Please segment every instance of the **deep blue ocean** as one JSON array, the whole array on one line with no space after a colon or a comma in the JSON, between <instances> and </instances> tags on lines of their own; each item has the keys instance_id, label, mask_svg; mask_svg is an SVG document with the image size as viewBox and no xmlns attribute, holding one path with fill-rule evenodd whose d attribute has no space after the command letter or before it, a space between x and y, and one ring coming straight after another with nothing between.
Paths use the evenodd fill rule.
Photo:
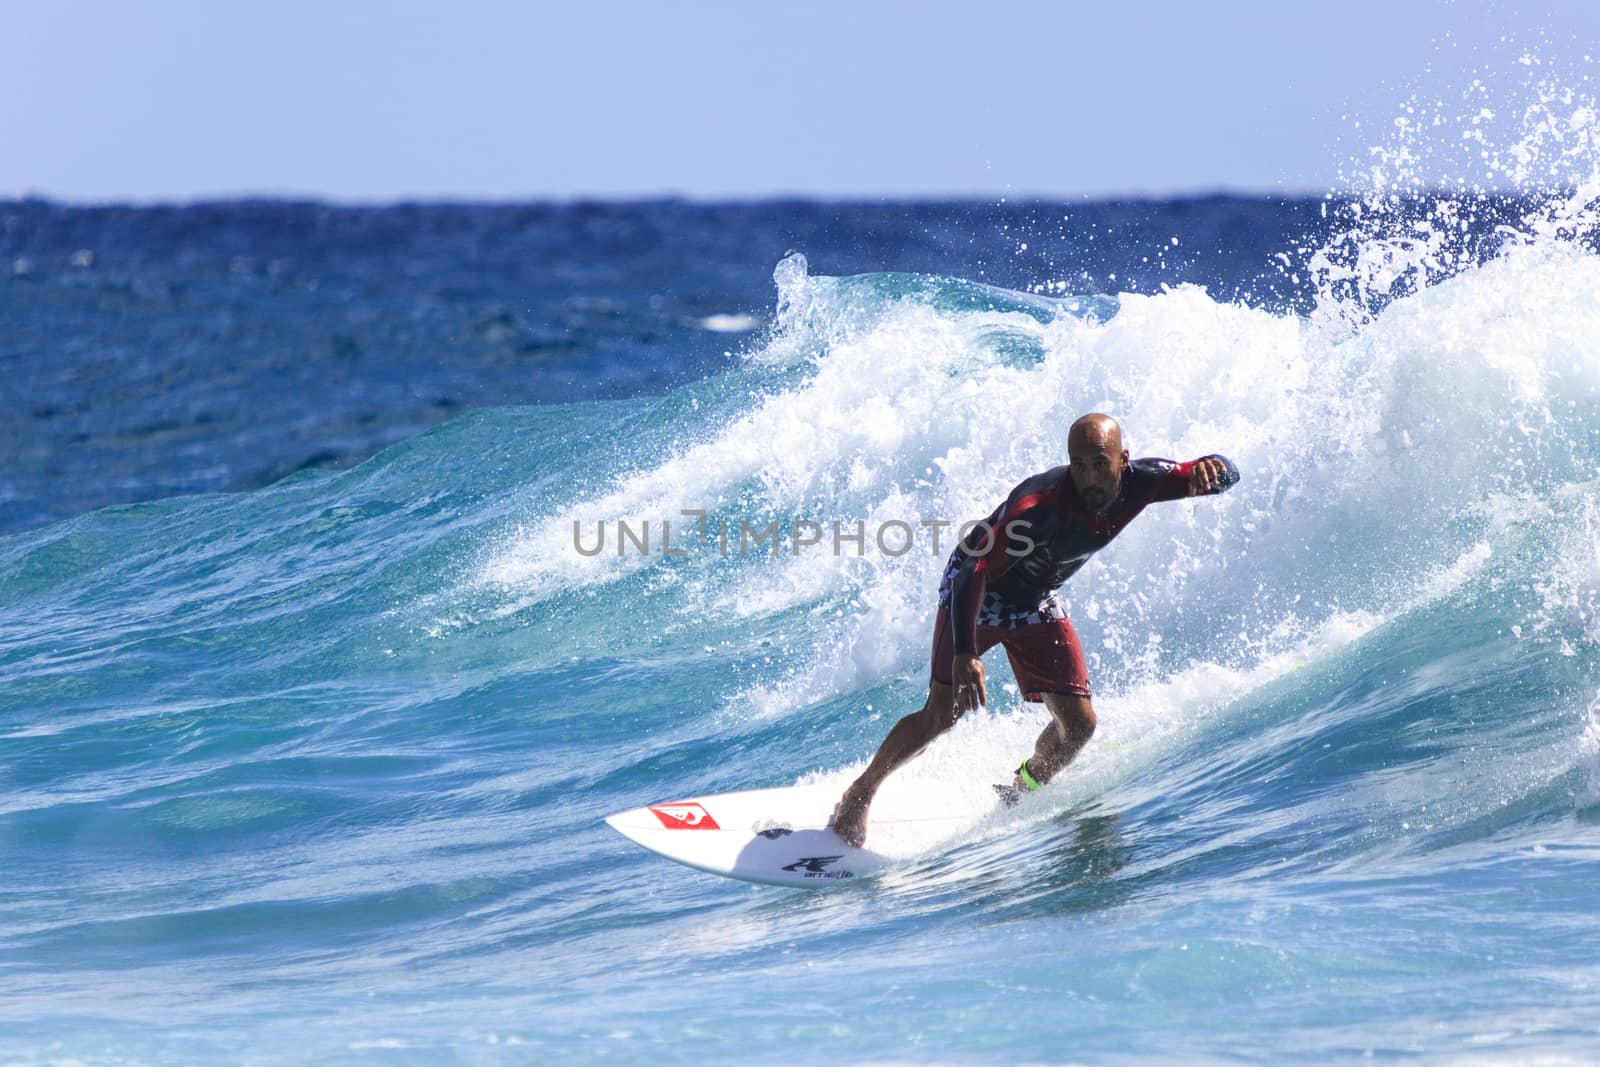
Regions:
<instances>
[{"instance_id":1,"label":"deep blue ocean","mask_svg":"<svg viewBox=\"0 0 1600 1067\"><path fill-rule=\"evenodd\" d=\"M366 207L268 201L138 207L0 203L0 1063L953 1063L1593 1062L1600 1052L1600 279L1595 184L1519 194L1045 203L418 204ZM1065 461L1065 426L1090 409L1116 413L1136 456L1230 455L1244 478L1226 497L1154 506L1062 591L1090 657L1101 729L1038 803L900 861L883 877L817 893L728 882L649 855L603 825L606 813L696 794L853 777L895 719L921 703L941 565L931 523L982 517L1024 476ZM939 783L1005 780L1044 721L991 655L991 701L900 773ZM739 531L775 524L779 541L739 551Z\"/></svg>"}]
</instances>

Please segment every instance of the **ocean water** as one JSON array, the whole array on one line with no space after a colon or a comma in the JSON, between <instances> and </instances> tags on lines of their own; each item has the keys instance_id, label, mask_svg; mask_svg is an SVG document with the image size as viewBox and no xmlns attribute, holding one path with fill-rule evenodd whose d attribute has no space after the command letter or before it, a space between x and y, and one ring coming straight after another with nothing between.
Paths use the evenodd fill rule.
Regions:
<instances>
[{"instance_id":1,"label":"ocean water","mask_svg":"<svg viewBox=\"0 0 1600 1067\"><path fill-rule=\"evenodd\" d=\"M6 532L0 549L0 1063L1064 1062L1325 1062L1365 1056L1423 1062L1592 1062L1600 1047L1600 284L1595 185L1581 175L1509 196L1378 194L1305 201L1220 199L1101 204L411 205L380 209L261 203L135 209L5 205ZM1244 478L1227 496L1154 507L1063 590L1089 655L1102 726L1085 754L1033 804L834 892L787 891L720 880L647 854L603 826L604 814L697 793L853 777L896 717L921 702L940 562L928 524L982 516L1017 479L1062 460L1066 424L1092 408L1116 412L1137 455L1229 454ZM1043 724L995 660L990 702L900 773L932 781L1001 781ZM780 542L739 548L740 531L774 523Z\"/></svg>"},{"instance_id":2,"label":"ocean water","mask_svg":"<svg viewBox=\"0 0 1600 1067\"><path fill-rule=\"evenodd\" d=\"M188 493L261 488L299 470L345 468L451 417L485 406L634 398L664 392L738 365L774 312L773 266L798 249L826 274L932 273L1024 290L1046 286L1083 293L1147 292L1188 281L1218 293L1310 307L1311 287L1276 258L1326 228L1321 201L1218 198L1160 203L846 203L434 204L360 208L264 201L162 207L72 207L33 200L0 204L0 501L0 531L32 527L98 507Z\"/></svg>"}]
</instances>

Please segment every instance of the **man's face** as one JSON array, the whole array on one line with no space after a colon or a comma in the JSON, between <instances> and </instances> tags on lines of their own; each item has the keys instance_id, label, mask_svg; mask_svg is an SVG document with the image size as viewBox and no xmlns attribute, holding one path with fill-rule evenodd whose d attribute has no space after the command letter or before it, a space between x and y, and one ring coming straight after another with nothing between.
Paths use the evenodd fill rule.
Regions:
<instances>
[{"instance_id":1,"label":"man's face","mask_svg":"<svg viewBox=\"0 0 1600 1067\"><path fill-rule=\"evenodd\" d=\"M1108 508L1119 491L1122 474L1128 462L1128 455L1121 447L1120 433L1113 429L1108 432L1100 426L1090 425L1077 428L1069 438L1069 472L1080 496L1089 507L1098 512Z\"/></svg>"}]
</instances>

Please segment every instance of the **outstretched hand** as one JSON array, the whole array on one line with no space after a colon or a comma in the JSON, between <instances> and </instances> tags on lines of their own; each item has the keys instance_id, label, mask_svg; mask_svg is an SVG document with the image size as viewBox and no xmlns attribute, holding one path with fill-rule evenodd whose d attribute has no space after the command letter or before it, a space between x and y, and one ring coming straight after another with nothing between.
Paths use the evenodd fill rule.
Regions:
<instances>
[{"instance_id":1,"label":"outstretched hand","mask_svg":"<svg viewBox=\"0 0 1600 1067\"><path fill-rule=\"evenodd\" d=\"M957 714L963 714L979 706L986 705L986 690L984 670L980 659L974 655L957 655L954 660L953 673L954 703Z\"/></svg>"},{"instance_id":2,"label":"outstretched hand","mask_svg":"<svg viewBox=\"0 0 1600 1067\"><path fill-rule=\"evenodd\" d=\"M1204 458L1196 461L1191 469L1189 487L1190 496L1211 494L1226 486L1228 482L1227 468L1221 461L1211 458Z\"/></svg>"}]
</instances>

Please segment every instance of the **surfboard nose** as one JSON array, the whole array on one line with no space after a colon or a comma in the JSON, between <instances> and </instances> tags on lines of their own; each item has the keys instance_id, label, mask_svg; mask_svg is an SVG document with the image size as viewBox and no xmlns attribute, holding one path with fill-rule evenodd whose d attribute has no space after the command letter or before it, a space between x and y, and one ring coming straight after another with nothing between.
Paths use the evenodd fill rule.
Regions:
<instances>
[{"instance_id":1,"label":"surfboard nose","mask_svg":"<svg viewBox=\"0 0 1600 1067\"><path fill-rule=\"evenodd\" d=\"M611 814L604 817L605 823L618 833L636 843L651 847L648 837L654 831L661 829L660 823L652 818L648 806Z\"/></svg>"}]
</instances>

